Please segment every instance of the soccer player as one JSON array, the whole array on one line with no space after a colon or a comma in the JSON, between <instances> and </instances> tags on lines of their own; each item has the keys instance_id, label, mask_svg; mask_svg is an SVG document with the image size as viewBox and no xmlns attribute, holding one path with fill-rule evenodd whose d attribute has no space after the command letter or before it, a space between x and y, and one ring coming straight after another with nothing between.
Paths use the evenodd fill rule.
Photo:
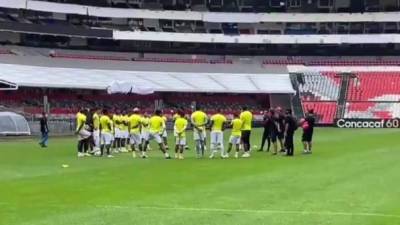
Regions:
<instances>
[{"instance_id":1,"label":"soccer player","mask_svg":"<svg viewBox=\"0 0 400 225\"><path fill-rule=\"evenodd\" d=\"M47 117L45 112L42 112L42 116L40 120L40 127L41 135L41 139L39 143L39 145L43 148L47 147L48 143L48 135L49 131L48 126Z\"/></svg>"},{"instance_id":2,"label":"soccer player","mask_svg":"<svg viewBox=\"0 0 400 225\"><path fill-rule=\"evenodd\" d=\"M304 146L304 149L303 153L307 154L311 154L312 152L312 144L313 132L315 124L314 110L313 109L309 109L307 114L302 125L303 129L302 141Z\"/></svg>"},{"instance_id":3,"label":"soccer player","mask_svg":"<svg viewBox=\"0 0 400 225\"><path fill-rule=\"evenodd\" d=\"M235 113L234 115L234 119L231 122L232 129L231 134L229 141L228 148L228 154L230 153L233 145L236 147L235 158L238 158L240 149L241 130L242 128L243 122L239 117L239 115Z\"/></svg>"},{"instance_id":4,"label":"soccer player","mask_svg":"<svg viewBox=\"0 0 400 225\"><path fill-rule=\"evenodd\" d=\"M192 123L194 129L193 132L194 140L196 144L196 150L197 156L198 158L203 157L204 157L205 146L206 136L206 126L208 122L208 118L207 114L202 111L201 110L198 106L196 111L192 113L191 118L191 125Z\"/></svg>"},{"instance_id":5,"label":"soccer player","mask_svg":"<svg viewBox=\"0 0 400 225\"><path fill-rule=\"evenodd\" d=\"M162 132L162 137L164 145L167 150L169 149L168 142L168 138L167 129L164 129L163 134ZM163 115L162 118L164 121L166 126L168 119L166 115Z\"/></svg>"},{"instance_id":6,"label":"soccer player","mask_svg":"<svg viewBox=\"0 0 400 225\"><path fill-rule=\"evenodd\" d=\"M278 115L275 111L274 109L270 109L269 112L271 120L270 127L270 136L272 144L273 150L272 154L275 155L278 153L278 149L277 145L278 135L280 131L279 128L278 119Z\"/></svg>"},{"instance_id":7,"label":"soccer player","mask_svg":"<svg viewBox=\"0 0 400 225\"><path fill-rule=\"evenodd\" d=\"M250 142L250 138L252 127L252 123L253 117L252 113L248 110L246 106L242 108L242 111L240 115L240 119L243 121L242 132L242 141L244 150L244 154L241 156L245 158L250 157L250 146L251 148Z\"/></svg>"},{"instance_id":8,"label":"soccer player","mask_svg":"<svg viewBox=\"0 0 400 225\"><path fill-rule=\"evenodd\" d=\"M129 117L125 111L121 114L120 119L120 135L121 147L120 151L122 152L126 152L128 151L126 146L129 144L129 128L128 130Z\"/></svg>"},{"instance_id":9,"label":"soccer player","mask_svg":"<svg viewBox=\"0 0 400 225\"><path fill-rule=\"evenodd\" d=\"M217 109L217 113L213 115L210 119L211 123L211 132L210 136L211 142L210 140L211 145L210 150L211 148L211 153L210 158L214 158L214 156L220 149L221 158L225 158L227 157L225 154L223 142L224 142L223 133L225 126L226 118L223 114L222 116L220 109Z\"/></svg>"},{"instance_id":10,"label":"soccer player","mask_svg":"<svg viewBox=\"0 0 400 225\"><path fill-rule=\"evenodd\" d=\"M180 111L178 112L179 116L180 117L176 118L174 125L174 129L176 133L176 141L175 154L175 158L182 159L184 159L183 154L184 148L186 145L186 130L188 123L188 122L186 119L183 111Z\"/></svg>"},{"instance_id":11,"label":"soccer player","mask_svg":"<svg viewBox=\"0 0 400 225\"><path fill-rule=\"evenodd\" d=\"M113 156L111 153L111 145L112 137L113 123L107 110L103 109L102 115L100 117L99 121L100 125L99 128L100 132L101 142L100 149L101 155L102 157L104 153L104 149L106 149L107 157L112 158Z\"/></svg>"},{"instance_id":12,"label":"soccer player","mask_svg":"<svg viewBox=\"0 0 400 225\"><path fill-rule=\"evenodd\" d=\"M264 151L265 142L267 141L267 152L269 152L271 143L271 139L270 135L271 131L270 131L272 126L272 124L271 126L272 120L271 115L269 111L267 111L264 113L263 122L264 130L263 132L261 144L260 149L258 150L259 152Z\"/></svg>"},{"instance_id":13,"label":"soccer player","mask_svg":"<svg viewBox=\"0 0 400 225\"><path fill-rule=\"evenodd\" d=\"M176 120L177 119L180 117L179 112L182 111L185 118L184 110L183 109L179 109L173 116L172 118L174 123ZM175 126L174 128L174 131L173 132L175 140L177 136L175 129ZM184 149L188 150L189 149L189 145L188 147L187 142L184 147ZM175 151L177 151L176 148Z\"/></svg>"},{"instance_id":14,"label":"soccer player","mask_svg":"<svg viewBox=\"0 0 400 225\"><path fill-rule=\"evenodd\" d=\"M115 152L119 152L121 148L121 129L120 131L122 120L122 116L120 110L116 110L114 116L113 114L112 119L114 127L114 136L113 147Z\"/></svg>"},{"instance_id":15,"label":"soccer player","mask_svg":"<svg viewBox=\"0 0 400 225\"><path fill-rule=\"evenodd\" d=\"M285 127L284 132L285 142L284 142L287 156L293 156L294 152L294 146L293 139L295 131L297 128L297 124L295 119L292 114L292 110L291 109L287 109L286 111L285 122Z\"/></svg>"},{"instance_id":16,"label":"soccer player","mask_svg":"<svg viewBox=\"0 0 400 225\"><path fill-rule=\"evenodd\" d=\"M140 111L138 108L134 108L133 111L132 115L129 118L129 122L128 126L130 134L130 142L132 151L132 155L135 159L136 157L136 149L137 149L141 152L142 152L141 133L140 134L141 126L141 122L142 118L139 112Z\"/></svg>"},{"instance_id":17,"label":"soccer player","mask_svg":"<svg viewBox=\"0 0 400 225\"><path fill-rule=\"evenodd\" d=\"M279 144L281 149L280 150L281 153L285 152L284 139L285 121L285 116L281 107L277 107L276 110L277 118L277 122L279 127L279 131L277 136Z\"/></svg>"},{"instance_id":18,"label":"soccer player","mask_svg":"<svg viewBox=\"0 0 400 225\"><path fill-rule=\"evenodd\" d=\"M166 150L163 142L161 136L162 133L165 128L165 122L163 118L162 119L162 114L161 110L156 110L154 114L149 120L149 135L145 142L145 143L142 154L142 158L147 158L146 151L148 144L149 146L149 141L153 139L157 142L166 159L170 159L170 157L167 151Z\"/></svg>"},{"instance_id":19,"label":"soccer player","mask_svg":"<svg viewBox=\"0 0 400 225\"><path fill-rule=\"evenodd\" d=\"M100 149L100 129L99 131L100 125L100 110L96 109L95 110L92 117L93 121L93 135L94 149L94 153L98 152Z\"/></svg>"},{"instance_id":20,"label":"soccer player","mask_svg":"<svg viewBox=\"0 0 400 225\"><path fill-rule=\"evenodd\" d=\"M141 120L141 133L142 147L142 151L144 151L144 149L145 143L149 136L149 122L150 118L148 113L146 112L145 111ZM150 145L148 145L146 151L149 150L151 150Z\"/></svg>"},{"instance_id":21,"label":"soccer player","mask_svg":"<svg viewBox=\"0 0 400 225\"><path fill-rule=\"evenodd\" d=\"M78 136L78 145L77 150L78 148L78 157L90 156L91 155L87 153L88 147L88 142L87 144L88 139L91 135L91 133L87 130L88 128L86 124L86 120L87 118L86 114L86 110L82 109L76 114L76 128L75 132Z\"/></svg>"}]
</instances>

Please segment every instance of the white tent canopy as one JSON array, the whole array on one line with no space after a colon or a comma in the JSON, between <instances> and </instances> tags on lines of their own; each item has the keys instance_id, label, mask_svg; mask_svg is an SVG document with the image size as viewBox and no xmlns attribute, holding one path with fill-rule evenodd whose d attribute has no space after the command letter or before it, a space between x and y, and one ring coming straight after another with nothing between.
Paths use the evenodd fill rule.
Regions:
<instances>
[{"instance_id":1,"label":"white tent canopy","mask_svg":"<svg viewBox=\"0 0 400 225\"><path fill-rule=\"evenodd\" d=\"M30 129L28 123L24 117L18 114L11 112L0 112L0 135L30 135Z\"/></svg>"},{"instance_id":2,"label":"white tent canopy","mask_svg":"<svg viewBox=\"0 0 400 225\"><path fill-rule=\"evenodd\" d=\"M62 88L96 89L101 90L106 90L112 82L116 81L133 83L138 87L142 86L153 90L157 92L199 92L226 93L295 93L290 81L289 74L255 74L233 73L207 73L173 72L161 72L139 71L116 70L72 68L46 67L9 64L0 64L0 79L17 84L18 86L35 87Z\"/></svg>"}]
</instances>

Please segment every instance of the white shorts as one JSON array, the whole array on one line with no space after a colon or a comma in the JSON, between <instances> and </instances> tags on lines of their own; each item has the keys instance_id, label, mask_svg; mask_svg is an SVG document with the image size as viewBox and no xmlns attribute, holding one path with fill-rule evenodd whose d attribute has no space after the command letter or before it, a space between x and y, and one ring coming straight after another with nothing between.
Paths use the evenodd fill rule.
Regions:
<instances>
[{"instance_id":1,"label":"white shorts","mask_svg":"<svg viewBox=\"0 0 400 225\"><path fill-rule=\"evenodd\" d=\"M126 138L124 139L129 138L129 131L127 130L123 130L119 132L121 132L121 138Z\"/></svg>"},{"instance_id":2,"label":"white shorts","mask_svg":"<svg viewBox=\"0 0 400 225\"><path fill-rule=\"evenodd\" d=\"M229 144L230 143L234 145L236 145L240 144L240 141L241 137L239 136L233 136L231 135L229 140Z\"/></svg>"},{"instance_id":3,"label":"white shorts","mask_svg":"<svg viewBox=\"0 0 400 225\"><path fill-rule=\"evenodd\" d=\"M206 131L204 130L200 131L196 129L194 129L193 134L194 139L195 141L198 140L206 140Z\"/></svg>"},{"instance_id":4,"label":"white shorts","mask_svg":"<svg viewBox=\"0 0 400 225\"><path fill-rule=\"evenodd\" d=\"M122 138L122 133L120 129L119 128L115 128L115 132L114 137L117 138Z\"/></svg>"},{"instance_id":5,"label":"white shorts","mask_svg":"<svg viewBox=\"0 0 400 225\"><path fill-rule=\"evenodd\" d=\"M148 138L144 140L149 141L154 139L158 144L164 143L162 141L161 135L158 133L153 133L149 132L148 134Z\"/></svg>"},{"instance_id":6,"label":"white shorts","mask_svg":"<svg viewBox=\"0 0 400 225\"><path fill-rule=\"evenodd\" d=\"M89 138L92 134L91 132L87 131L87 130L82 128L79 132L78 135L78 139L79 141L82 140Z\"/></svg>"},{"instance_id":7,"label":"white shorts","mask_svg":"<svg viewBox=\"0 0 400 225\"><path fill-rule=\"evenodd\" d=\"M185 146L186 144L186 137L182 137L180 138L176 137L176 145L181 145Z\"/></svg>"},{"instance_id":8,"label":"white shorts","mask_svg":"<svg viewBox=\"0 0 400 225\"><path fill-rule=\"evenodd\" d=\"M148 140L149 136L149 132L147 131L142 131L141 134L141 139L146 140Z\"/></svg>"},{"instance_id":9,"label":"white shorts","mask_svg":"<svg viewBox=\"0 0 400 225\"><path fill-rule=\"evenodd\" d=\"M167 136L167 132L166 129L165 129L162 134L162 137L167 138L168 134Z\"/></svg>"},{"instance_id":10,"label":"white shorts","mask_svg":"<svg viewBox=\"0 0 400 225\"><path fill-rule=\"evenodd\" d=\"M218 145L223 146L223 132L221 131L211 131L210 136L210 141L212 145Z\"/></svg>"},{"instance_id":11,"label":"white shorts","mask_svg":"<svg viewBox=\"0 0 400 225\"><path fill-rule=\"evenodd\" d=\"M100 134L99 130L94 130L93 133L93 138L95 146L95 147L99 147L100 145Z\"/></svg>"},{"instance_id":12,"label":"white shorts","mask_svg":"<svg viewBox=\"0 0 400 225\"><path fill-rule=\"evenodd\" d=\"M113 137L111 133L101 133L101 140L102 144L109 145L111 144L112 138Z\"/></svg>"},{"instance_id":13,"label":"white shorts","mask_svg":"<svg viewBox=\"0 0 400 225\"><path fill-rule=\"evenodd\" d=\"M141 144L141 135L138 133L132 133L130 136L130 144Z\"/></svg>"}]
</instances>

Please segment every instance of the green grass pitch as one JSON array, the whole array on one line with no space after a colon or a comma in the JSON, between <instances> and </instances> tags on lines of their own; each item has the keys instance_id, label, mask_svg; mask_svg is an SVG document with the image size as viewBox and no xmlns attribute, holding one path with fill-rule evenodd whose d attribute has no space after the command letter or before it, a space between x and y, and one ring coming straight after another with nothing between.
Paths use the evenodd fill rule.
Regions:
<instances>
[{"instance_id":1,"label":"green grass pitch","mask_svg":"<svg viewBox=\"0 0 400 225\"><path fill-rule=\"evenodd\" d=\"M187 151L185 160L164 160L158 150L153 150L149 153L150 159L134 159L127 153L117 155L112 159L92 157L77 159L75 149L75 138L50 138L50 147L45 150L38 147L36 139L0 141L0 225L123 225L128 224L171 225L210 224L221 225L261 224L276 225L393 225L400 224L400 166L399 131L394 129L348 129L318 128L315 132L315 146L313 155L300 155L301 147L297 136L295 157L272 156L267 153L253 153L250 159L195 159L193 150ZM251 143L258 145L262 130L254 130ZM68 164L69 168L63 168L62 164Z\"/></svg>"}]
</instances>

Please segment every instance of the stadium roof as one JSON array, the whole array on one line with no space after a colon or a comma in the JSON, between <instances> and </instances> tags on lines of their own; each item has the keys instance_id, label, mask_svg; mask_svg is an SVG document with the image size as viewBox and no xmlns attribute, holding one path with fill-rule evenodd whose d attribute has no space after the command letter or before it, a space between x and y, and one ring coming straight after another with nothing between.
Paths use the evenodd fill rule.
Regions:
<instances>
[{"instance_id":1,"label":"stadium roof","mask_svg":"<svg viewBox=\"0 0 400 225\"><path fill-rule=\"evenodd\" d=\"M237 73L221 73L177 72L132 71L124 70L117 70L74 68L49 67L0 63L0 79L24 87L70 88L105 90L114 81L124 81L131 82L148 87L150 87L159 92L201 92L224 93L294 93L288 73L275 74Z\"/></svg>"}]
</instances>

